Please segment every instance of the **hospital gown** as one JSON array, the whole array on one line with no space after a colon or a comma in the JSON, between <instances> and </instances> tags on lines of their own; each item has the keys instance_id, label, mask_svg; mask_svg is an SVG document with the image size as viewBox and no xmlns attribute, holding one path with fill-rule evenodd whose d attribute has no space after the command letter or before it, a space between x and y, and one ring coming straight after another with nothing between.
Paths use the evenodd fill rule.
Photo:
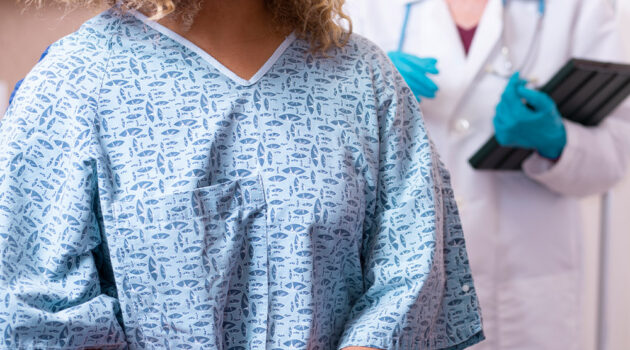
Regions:
<instances>
[{"instance_id":1,"label":"hospital gown","mask_svg":"<svg viewBox=\"0 0 630 350\"><path fill-rule=\"evenodd\" d=\"M137 13L120 14L110 9L84 24L81 29L52 45L47 55L24 80L0 126L0 349L334 349L352 345L389 349L460 349L483 339L480 316L461 227L447 173L434 152L413 96L384 54L367 40L353 34L347 47L332 50L327 57L310 53L308 43L291 34L253 79L242 80L192 43Z\"/></svg>"}]
</instances>

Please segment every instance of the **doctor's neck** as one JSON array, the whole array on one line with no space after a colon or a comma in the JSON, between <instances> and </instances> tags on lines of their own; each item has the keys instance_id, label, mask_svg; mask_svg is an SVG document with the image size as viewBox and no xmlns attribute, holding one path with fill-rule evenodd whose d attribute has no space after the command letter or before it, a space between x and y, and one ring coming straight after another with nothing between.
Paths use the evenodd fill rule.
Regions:
<instances>
[{"instance_id":1,"label":"doctor's neck","mask_svg":"<svg viewBox=\"0 0 630 350\"><path fill-rule=\"evenodd\" d=\"M467 29L473 28L478 25L480 21L488 1L489 0L446 0L450 11L454 21L457 26Z\"/></svg>"}]
</instances>

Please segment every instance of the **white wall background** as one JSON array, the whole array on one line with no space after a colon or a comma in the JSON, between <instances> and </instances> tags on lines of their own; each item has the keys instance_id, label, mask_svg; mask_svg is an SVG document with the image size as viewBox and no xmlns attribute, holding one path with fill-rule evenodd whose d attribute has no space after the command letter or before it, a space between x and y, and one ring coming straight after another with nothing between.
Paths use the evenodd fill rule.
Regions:
<instances>
[{"instance_id":1,"label":"white wall background","mask_svg":"<svg viewBox=\"0 0 630 350\"><path fill-rule=\"evenodd\" d=\"M603 296L606 307L604 311L604 336L603 348L598 345L597 337L599 284L600 280L599 270L600 254L600 217L601 202L599 198L590 198L584 201L584 222L586 233L584 248L586 271L583 282L583 287L585 292L583 320L584 331L582 340L584 344L584 350L625 350L630 349L630 202L630 174L627 179L611 191L610 199L611 207L609 223L610 227L606 249L608 255L604 257L608 266L606 277L607 282L604 288L606 292ZM615 3L617 10L620 30L624 38L629 57L630 57L630 0L611 0Z\"/></svg>"},{"instance_id":2,"label":"white wall background","mask_svg":"<svg viewBox=\"0 0 630 350\"><path fill-rule=\"evenodd\" d=\"M625 35L627 40L625 42L629 55L630 53L630 0L616 0L616 5L620 26L622 31Z\"/></svg>"},{"instance_id":3,"label":"white wall background","mask_svg":"<svg viewBox=\"0 0 630 350\"><path fill-rule=\"evenodd\" d=\"M614 262L610 269L611 282L610 287L610 292L606 297L610 300L609 307L610 322L608 324L609 328L607 333L610 343L607 349L630 349L630 256L629 252L630 246L630 175L613 194L612 201L613 208L611 217L613 230L610 253L610 261ZM618 17L621 31L628 56L630 58L630 0L617 0Z\"/></svg>"}]
</instances>

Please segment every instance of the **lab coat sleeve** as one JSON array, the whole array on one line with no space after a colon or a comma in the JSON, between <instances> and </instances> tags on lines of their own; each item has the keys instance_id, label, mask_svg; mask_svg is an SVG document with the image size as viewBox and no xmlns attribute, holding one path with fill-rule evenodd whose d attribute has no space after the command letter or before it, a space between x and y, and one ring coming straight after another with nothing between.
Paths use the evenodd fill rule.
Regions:
<instances>
[{"instance_id":1,"label":"lab coat sleeve","mask_svg":"<svg viewBox=\"0 0 630 350\"><path fill-rule=\"evenodd\" d=\"M377 195L366 220L362 251L362 264L364 271L364 293L354 305L339 347L360 346L382 349L462 349L483 340L479 310L468 261L462 229L450 184L449 175L441 163L425 130L418 105L397 72L391 71L382 74L391 76L394 83L390 97L386 91L380 95L383 99L379 109L379 158Z\"/></svg>"},{"instance_id":2,"label":"lab coat sleeve","mask_svg":"<svg viewBox=\"0 0 630 350\"><path fill-rule=\"evenodd\" d=\"M587 127L565 120L567 135L567 144L560 159L554 163L538 155L531 156L523 165L525 173L531 178L560 194L575 196L585 196L605 192L625 177L630 159L630 103L626 102L597 127ZM598 0L584 0L580 2L575 25L572 56L580 58L594 59L617 62L627 62L612 9L606 1Z\"/></svg>"},{"instance_id":3,"label":"lab coat sleeve","mask_svg":"<svg viewBox=\"0 0 630 350\"><path fill-rule=\"evenodd\" d=\"M126 347L125 337L117 317L119 305L114 293L105 294L102 289L107 285L101 277L98 255L103 243L100 230L96 163L100 156L94 121L99 77L103 66L93 60L88 67L88 60L75 53L66 51L68 47L60 47L29 74L20 88L0 126L0 349L121 349Z\"/></svg>"}]
</instances>

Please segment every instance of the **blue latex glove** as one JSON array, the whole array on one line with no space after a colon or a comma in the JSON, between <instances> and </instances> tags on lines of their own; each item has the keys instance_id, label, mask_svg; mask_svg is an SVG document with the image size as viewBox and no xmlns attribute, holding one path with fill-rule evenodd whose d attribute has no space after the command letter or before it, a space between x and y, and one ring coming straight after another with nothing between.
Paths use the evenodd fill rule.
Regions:
<instances>
[{"instance_id":1,"label":"blue latex glove","mask_svg":"<svg viewBox=\"0 0 630 350\"><path fill-rule=\"evenodd\" d=\"M420 101L421 97L434 98L439 88L431 79L427 77L427 74L438 74L439 72L436 66L438 61L434 58L420 58L413 55L404 53L400 51L393 51L388 53L388 55L405 80L416 97Z\"/></svg>"},{"instance_id":2,"label":"blue latex glove","mask_svg":"<svg viewBox=\"0 0 630 350\"><path fill-rule=\"evenodd\" d=\"M551 159L559 158L567 142L566 131L560 114L554 101L547 94L526 88L527 82L519 77L519 73L515 73L511 78L496 109L496 114L494 118L494 124L497 140L501 145L506 146L534 149L542 156Z\"/></svg>"}]
</instances>

